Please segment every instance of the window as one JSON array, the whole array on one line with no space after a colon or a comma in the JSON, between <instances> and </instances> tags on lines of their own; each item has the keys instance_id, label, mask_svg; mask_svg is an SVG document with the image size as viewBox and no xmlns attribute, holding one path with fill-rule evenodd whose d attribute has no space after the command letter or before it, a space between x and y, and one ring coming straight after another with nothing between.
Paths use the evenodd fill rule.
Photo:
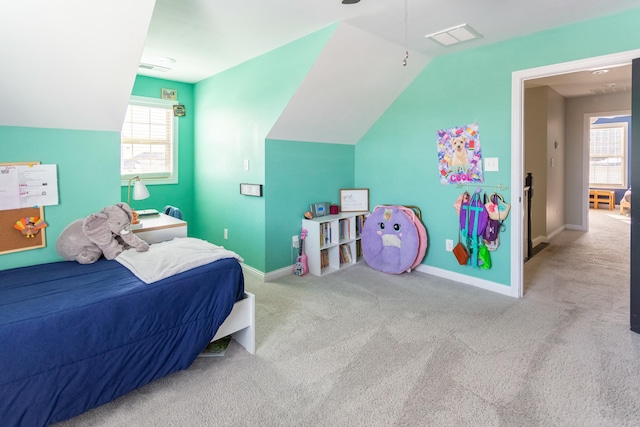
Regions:
<instances>
[{"instance_id":1,"label":"window","mask_svg":"<svg viewBox=\"0 0 640 427\"><path fill-rule=\"evenodd\" d=\"M591 125L590 134L589 182L590 187L611 188L627 188L627 160L626 156L627 148L628 122L602 123L597 123L596 119Z\"/></svg>"},{"instance_id":2,"label":"window","mask_svg":"<svg viewBox=\"0 0 640 427\"><path fill-rule=\"evenodd\" d=\"M124 121L121 134L121 175L122 185L127 185L130 178L138 175L142 178L153 179L155 183L177 183L177 147L178 143L177 120L173 113L173 106L176 102L152 98L132 97L130 101Z\"/></svg>"}]
</instances>

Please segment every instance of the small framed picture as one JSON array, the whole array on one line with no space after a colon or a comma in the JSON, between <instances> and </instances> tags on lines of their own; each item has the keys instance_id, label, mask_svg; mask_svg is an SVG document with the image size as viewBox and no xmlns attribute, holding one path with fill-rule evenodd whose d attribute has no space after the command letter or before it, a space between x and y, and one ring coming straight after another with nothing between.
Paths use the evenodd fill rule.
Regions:
<instances>
[{"instance_id":1,"label":"small framed picture","mask_svg":"<svg viewBox=\"0 0 640 427\"><path fill-rule=\"evenodd\" d=\"M340 210L343 212L350 212L369 211L369 189L360 188L358 189L340 189Z\"/></svg>"},{"instance_id":2,"label":"small framed picture","mask_svg":"<svg viewBox=\"0 0 640 427\"><path fill-rule=\"evenodd\" d=\"M184 105L177 104L179 105L173 105L174 116L178 117L182 117L185 116L185 109Z\"/></svg>"},{"instance_id":3,"label":"small framed picture","mask_svg":"<svg viewBox=\"0 0 640 427\"><path fill-rule=\"evenodd\" d=\"M263 195L263 188L261 184L257 184L241 183L240 186L240 194L249 196L262 197Z\"/></svg>"},{"instance_id":4,"label":"small framed picture","mask_svg":"<svg viewBox=\"0 0 640 427\"><path fill-rule=\"evenodd\" d=\"M161 91L161 99L168 100L177 100L177 90L171 89L162 88Z\"/></svg>"}]
</instances>

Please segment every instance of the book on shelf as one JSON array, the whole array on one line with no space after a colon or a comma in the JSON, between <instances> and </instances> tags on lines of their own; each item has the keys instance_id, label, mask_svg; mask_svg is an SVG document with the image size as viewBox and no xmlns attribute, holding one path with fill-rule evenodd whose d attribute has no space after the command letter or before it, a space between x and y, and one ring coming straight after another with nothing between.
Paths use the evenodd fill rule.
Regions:
<instances>
[{"instance_id":1,"label":"book on shelf","mask_svg":"<svg viewBox=\"0 0 640 427\"><path fill-rule=\"evenodd\" d=\"M342 219L339 221L340 231L340 240L346 240L350 239L350 219L346 218L347 219Z\"/></svg>"},{"instance_id":2,"label":"book on shelf","mask_svg":"<svg viewBox=\"0 0 640 427\"><path fill-rule=\"evenodd\" d=\"M365 215L359 215L355 217L356 222L355 223L356 233L356 237L359 238L363 229L365 220Z\"/></svg>"},{"instance_id":3,"label":"book on shelf","mask_svg":"<svg viewBox=\"0 0 640 427\"><path fill-rule=\"evenodd\" d=\"M348 264L352 263L352 258L351 249L350 245L346 244L344 244L340 246L340 260L341 264Z\"/></svg>"},{"instance_id":4,"label":"book on shelf","mask_svg":"<svg viewBox=\"0 0 640 427\"><path fill-rule=\"evenodd\" d=\"M320 226L320 247L325 246L331 243L331 232L332 234L331 224L327 222L328 223L322 223Z\"/></svg>"},{"instance_id":5,"label":"book on shelf","mask_svg":"<svg viewBox=\"0 0 640 427\"><path fill-rule=\"evenodd\" d=\"M321 269L329 266L329 254L327 249L320 251L320 265Z\"/></svg>"}]
</instances>

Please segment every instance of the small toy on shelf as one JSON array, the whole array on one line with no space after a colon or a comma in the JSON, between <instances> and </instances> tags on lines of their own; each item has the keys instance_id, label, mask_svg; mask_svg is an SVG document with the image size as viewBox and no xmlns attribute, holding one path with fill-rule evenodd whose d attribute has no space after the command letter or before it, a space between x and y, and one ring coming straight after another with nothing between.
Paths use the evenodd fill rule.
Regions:
<instances>
[{"instance_id":1,"label":"small toy on shelf","mask_svg":"<svg viewBox=\"0 0 640 427\"><path fill-rule=\"evenodd\" d=\"M43 219L38 217L24 217L19 220L14 224L14 228L22 232L23 236L24 234L26 238L34 238L37 233L43 228L47 226Z\"/></svg>"}]
</instances>

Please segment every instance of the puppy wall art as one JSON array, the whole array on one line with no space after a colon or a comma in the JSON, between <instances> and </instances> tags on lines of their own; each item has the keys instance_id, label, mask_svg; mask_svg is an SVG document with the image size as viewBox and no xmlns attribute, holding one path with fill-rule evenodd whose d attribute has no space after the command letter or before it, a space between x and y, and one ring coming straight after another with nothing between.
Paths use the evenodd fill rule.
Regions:
<instances>
[{"instance_id":1,"label":"puppy wall art","mask_svg":"<svg viewBox=\"0 0 640 427\"><path fill-rule=\"evenodd\" d=\"M441 184L459 184L480 183L484 182L482 168L482 155L479 136L478 123L439 130L437 131L438 149L438 159L440 179Z\"/></svg>"}]
</instances>

